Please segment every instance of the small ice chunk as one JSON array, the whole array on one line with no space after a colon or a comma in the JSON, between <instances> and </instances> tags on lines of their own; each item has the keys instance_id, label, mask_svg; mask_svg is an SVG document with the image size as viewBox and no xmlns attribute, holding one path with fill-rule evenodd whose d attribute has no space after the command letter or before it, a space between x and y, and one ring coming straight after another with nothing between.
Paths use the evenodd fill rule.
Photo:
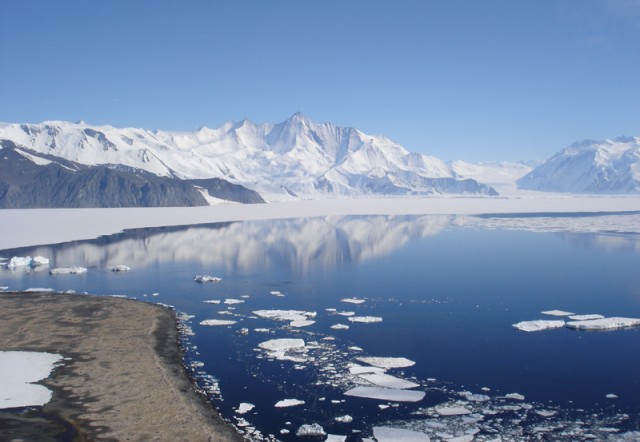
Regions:
<instances>
[{"instance_id":1,"label":"small ice chunk","mask_svg":"<svg viewBox=\"0 0 640 442\"><path fill-rule=\"evenodd\" d=\"M439 415L444 416L454 416L471 414L472 412L468 408L461 406L447 406L443 407L436 407L435 410Z\"/></svg>"},{"instance_id":2,"label":"small ice chunk","mask_svg":"<svg viewBox=\"0 0 640 442\"><path fill-rule=\"evenodd\" d=\"M571 321L566 323L566 326L578 330L590 330L594 331L601 330L610 330L634 327L640 327L640 319L636 318L612 317L611 318L597 319L582 321Z\"/></svg>"},{"instance_id":3,"label":"small ice chunk","mask_svg":"<svg viewBox=\"0 0 640 442\"><path fill-rule=\"evenodd\" d=\"M582 315L575 315L569 316L569 319L576 321L592 320L597 319L603 319L606 317L605 316L598 314L584 314Z\"/></svg>"},{"instance_id":4,"label":"small ice chunk","mask_svg":"<svg viewBox=\"0 0 640 442\"><path fill-rule=\"evenodd\" d=\"M347 437L348 436L338 435L328 434L327 437L324 442L345 442Z\"/></svg>"},{"instance_id":5,"label":"small ice chunk","mask_svg":"<svg viewBox=\"0 0 640 442\"><path fill-rule=\"evenodd\" d=\"M31 268L32 267L37 267L47 265L49 265L50 261L50 260L44 257L40 256L36 256L34 257L33 257L30 263Z\"/></svg>"},{"instance_id":6,"label":"small ice chunk","mask_svg":"<svg viewBox=\"0 0 640 442\"><path fill-rule=\"evenodd\" d=\"M351 363L347 366L350 373L360 375L358 374L373 373L384 373L385 369L380 367L368 366L364 366L357 364Z\"/></svg>"},{"instance_id":7,"label":"small ice chunk","mask_svg":"<svg viewBox=\"0 0 640 442\"><path fill-rule=\"evenodd\" d=\"M290 322L289 326L298 328L301 327L305 327L311 325L315 323L315 321L306 319L302 320L297 320Z\"/></svg>"},{"instance_id":8,"label":"small ice chunk","mask_svg":"<svg viewBox=\"0 0 640 442\"><path fill-rule=\"evenodd\" d=\"M348 325L342 324L335 324L330 327L331 329L340 330L346 330L350 328Z\"/></svg>"},{"instance_id":9,"label":"small ice chunk","mask_svg":"<svg viewBox=\"0 0 640 442\"><path fill-rule=\"evenodd\" d=\"M236 323L236 321L232 320L222 320L212 319L208 319L200 322L200 325L207 326L221 326L232 325Z\"/></svg>"},{"instance_id":10,"label":"small ice chunk","mask_svg":"<svg viewBox=\"0 0 640 442\"><path fill-rule=\"evenodd\" d=\"M266 341L259 344L258 345L259 348L269 351L283 351L305 347L305 342L301 339L297 339L284 338L280 339L275 339Z\"/></svg>"},{"instance_id":11,"label":"small ice chunk","mask_svg":"<svg viewBox=\"0 0 640 442\"><path fill-rule=\"evenodd\" d=\"M543 417L551 417L557 414L557 412L556 411L548 410L535 410L535 413Z\"/></svg>"},{"instance_id":12,"label":"small ice chunk","mask_svg":"<svg viewBox=\"0 0 640 442\"><path fill-rule=\"evenodd\" d=\"M532 321L524 321L513 324L513 327L519 330L527 332L532 332L558 328L564 327L565 323L563 320L534 320Z\"/></svg>"},{"instance_id":13,"label":"small ice chunk","mask_svg":"<svg viewBox=\"0 0 640 442\"><path fill-rule=\"evenodd\" d=\"M255 405L250 403L240 403L239 408L238 406L237 413L240 414L245 414L255 408Z\"/></svg>"},{"instance_id":14,"label":"small ice chunk","mask_svg":"<svg viewBox=\"0 0 640 442\"><path fill-rule=\"evenodd\" d=\"M349 345L348 350L361 352L364 350L360 347L356 346L350 346Z\"/></svg>"},{"instance_id":15,"label":"small ice chunk","mask_svg":"<svg viewBox=\"0 0 640 442\"><path fill-rule=\"evenodd\" d=\"M522 395L518 393L508 393L510 394L506 394L504 397L508 399L512 399L522 401L526 398Z\"/></svg>"},{"instance_id":16,"label":"small ice chunk","mask_svg":"<svg viewBox=\"0 0 640 442\"><path fill-rule=\"evenodd\" d=\"M380 387L374 387L358 386L343 393L348 396L399 402L416 402L420 401L424 398L425 393L421 391L392 389Z\"/></svg>"},{"instance_id":17,"label":"small ice chunk","mask_svg":"<svg viewBox=\"0 0 640 442\"><path fill-rule=\"evenodd\" d=\"M32 256L22 257L15 256L10 259L8 263L2 265L10 269L15 269L19 267L31 267L33 268L50 264L49 263L49 259L41 256L31 257Z\"/></svg>"},{"instance_id":18,"label":"small ice chunk","mask_svg":"<svg viewBox=\"0 0 640 442\"><path fill-rule=\"evenodd\" d=\"M290 430L286 429L281 429L280 431L280 435L281 434L285 435L290 433Z\"/></svg>"},{"instance_id":19,"label":"small ice chunk","mask_svg":"<svg viewBox=\"0 0 640 442\"><path fill-rule=\"evenodd\" d=\"M385 368L383 369L402 368L409 367L415 365L415 362L406 358L402 357L358 357L355 359L368 364L376 367Z\"/></svg>"},{"instance_id":20,"label":"small ice chunk","mask_svg":"<svg viewBox=\"0 0 640 442\"><path fill-rule=\"evenodd\" d=\"M447 442L472 442L474 439L474 435L465 434L465 435L449 438L446 439Z\"/></svg>"},{"instance_id":21,"label":"small ice chunk","mask_svg":"<svg viewBox=\"0 0 640 442\"><path fill-rule=\"evenodd\" d=\"M295 406L304 405L306 401L295 399L285 399L277 402L274 406L278 408L292 407Z\"/></svg>"},{"instance_id":22,"label":"small ice chunk","mask_svg":"<svg viewBox=\"0 0 640 442\"><path fill-rule=\"evenodd\" d=\"M347 317L351 316L355 316L355 312L351 311L339 311L341 312L336 311L335 314Z\"/></svg>"},{"instance_id":23,"label":"small ice chunk","mask_svg":"<svg viewBox=\"0 0 640 442\"><path fill-rule=\"evenodd\" d=\"M270 291L270 294L276 296L282 295L283 294L279 291Z\"/></svg>"},{"instance_id":24,"label":"small ice chunk","mask_svg":"<svg viewBox=\"0 0 640 442\"><path fill-rule=\"evenodd\" d=\"M197 275L193 278L195 282L203 283L220 282L222 279L219 277L210 276L206 275Z\"/></svg>"},{"instance_id":25,"label":"small ice chunk","mask_svg":"<svg viewBox=\"0 0 640 442\"><path fill-rule=\"evenodd\" d=\"M334 418L334 419L336 422L345 423L350 423L353 421L353 417L347 414L348 415L339 416Z\"/></svg>"},{"instance_id":26,"label":"small ice chunk","mask_svg":"<svg viewBox=\"0 0 640 442\"><path fill-rule=\"evenodd\" d=\"M382 322L383 318L382 317L370 316L352 316L347 318L350 322L359 323L375 323Z\"/></svg>"},{"instance_id":27,"label":"small ice chunk","mask_svg":"<svg viewBox=\"0 0 640 442\"><path fill-rule=\"evenodd\" d=\"M619 397L615 394L611 393L606 395L606 398L611 399L616 399Z\"/></svg>"},{"instance_id":28,"label":"small ice chunk","mask_svg":"<svg viewBox=\"0 0 640 442\"><path fill-rule=\"evenodd\" d=\"M245 301L241 299L228 298L224 300L224 304L230 305L244 303Z\"/></svg>"},{"instance_id":29,"label":"small ice chunk","mask_svg":"<svg viewBox=\"0 0 640 442\"><path fill-rule=\"evenodd\" d=\"M412 430L390 427L373 427L373 437L379 442L430 442L429 436L423 433Z\"/></svg>"},{"instance_id":30,"label":"small ice chunk","mask_svg":"<svg viewBox=\"0 0 640 442\"><path fill-rule=\"evenodd\" d=\"M330 312L335 312L338 310L334 308L326 308L325 311Z\"/></svg>"},{"instance_id":31,"label":"small ice chunk","mask_svg":"<svg viewBox=\"0 0 640 442\"><path fill-rule=\"evenodd\" d=\"M69 267L55 268L50 270L49 273L52 275L65 274L82 274L87 273L87 268L82 267L78 266L71 266L73 267Z\"/></svg>"},{"instance_id":32,"label":"small ice chunk","mask_svg":"<svg viewBox=\"0 0 640 442\"><path fill-rule=\"evenodd\" d=\"M542 311L541 313L546 315L555 316L568 316L575 315L575 313L571 312L564 311L560 310L550 310L548 311Z\"/></svg>"},{"instance_id":33,"label":"small ice chunk","mask_svg":"<svg viewBox=\"0 0 640 442\"><path fill-rule=\"evenodd\" d=\"M131 268L125 265L116 265L114 266L113 266L109 269L113 272L128 272L130 269Z\"/></svg>"},{"instance_id":34,"label":"small ice chunk","mask_svg":"<svg viewBox=\"0 0 640 442\"><path fill-rule=\"evenodd\" d=\"M375 385L382 387L396 389L409 389L414 388L419 386L419 384L399 378L387 374L381 373L370 373L368 374L360 374L359 377Z\"/></svg>"},{"instance_id":35,"label":"small ice chunk","mask_svg":"<svg viewBox=\"0 0 640 442\"><path fill-rule=\"evenodd\" d=\"M364 299L356 298L344 298L340 300L342 302L356 304L361 304L365 302L365 300Z\"/></svg>"},{"instance_id":36,"label":"small ice chunk","mask_svg":"<svg viewBox=\"0 0 640 442\"><path fill-rule=\"evenodd\" d=\"M318 424L314 423L315 424L305 424L300 426L296 432L296 436L303 437L316 438L324 437L328 434L324 431L323 427Z\"/></svg>"},{"instance_id":37,"label":"small ice chunk","mask_svg":"<svg viewBox=\"0 0 640 442\"><path fill-rule=\"evenodd\" d=\"M203 303L214 304L219 304L222 302L219 300L204 300Z\"/></svg>"}]
</instances>

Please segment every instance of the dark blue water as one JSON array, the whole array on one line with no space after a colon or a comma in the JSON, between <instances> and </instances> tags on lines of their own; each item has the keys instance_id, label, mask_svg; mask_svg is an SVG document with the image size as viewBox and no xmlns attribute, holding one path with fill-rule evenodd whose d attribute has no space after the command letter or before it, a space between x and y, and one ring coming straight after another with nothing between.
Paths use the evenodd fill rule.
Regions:
<instances>
[{"instance_id":1,"label":"dark blue water","mask_svg":"<svg viewBox=\"0 0 640 442\"><path fill-rule=\"evenodd\" d=\"M38 287L105 295L114 294L173 305L178 311L196 316L188 322L196 335L188 337L188 362L199 361L204 364L193 372L204 383L211 376L218 380L221 394L211 393L213 404L234 423L256 428L262 436L294 441L293 433L301 424L319 422L330 434L370 435L372 427L384 424L420 430L435 435L428 422L437 423L456 436L472 427L480 440L495 433L510 435L549 435L552 440L566 436L553 426L578 427L586 433L604 427L625 431L637 429L640 405L640 329L605 332L577 332L566 328L532 333L519 332L510 325L520 321L546 318L540 311L555 309L612 316L640 317L640 242L636 235L561 234L453 227L451 217L416 217L348 217L236 223L164 229L140 229L94 240L0 252L1 257L42 255L52 260L51 267L81 265L89 268L88 274L51 276L46 272L0 270L0 285L15 291ZM348 365L359 356L400 356L416 361L414 366L390 370L386 373L419 383L426 399L381 409L390 402L342 395L361 381L348 374ZM303 338L311 348L304 363L268 359L256 346L267 339ZM294 329L285 322L258 318L251 312L262 309L292 309L316 312L314 325ZM437 416L432 407L457 401L482 417L482 424ZM330 308L384 318L382 323L356 324L326 309ZM203 319L231 319L238 322L225 328L198 325ZM305 400L304 406L274 409L274 403L285 398ZM192 280L196 273L222 277L219 283L199 284ZM462 391L487 395L489 399L481 403L465 401ZM255 408L242 416L235 413L240 402L255 404ZM110 265L126 264L133 269L120 275L109 271ZM203 304L203 300L223 300L231 298L245 301L237 304ZM367 301L358 305L339 302L344 297L361 297ZM525 401L504 400L505 393L524 394ZM334 418L348 414L354 419L349 423L336 422ZM535 410L552 410L554 417L540 417ZM348 331L329 328L336 323L350 325ZM284 297L273 296L270 291L281 291Z\"/></svg>"}]
</instances>

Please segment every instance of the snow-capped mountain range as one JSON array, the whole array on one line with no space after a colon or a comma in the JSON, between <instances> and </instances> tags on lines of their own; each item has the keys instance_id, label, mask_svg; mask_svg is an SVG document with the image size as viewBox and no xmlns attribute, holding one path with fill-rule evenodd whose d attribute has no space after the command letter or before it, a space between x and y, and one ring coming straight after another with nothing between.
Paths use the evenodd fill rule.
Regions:
<instances>
[{"instance_id":1,"label":"snow-capped mountain range","mask_svg":"<svg viewBox=\"0 0 640 442\"><path fill-rule=\"evenodd\" d=\"M33 152L59 157L84 165L118 164L150 172L158 176L185 179L221 178L256 191L268 198L314 197L369 194L400 195L457 194L496 195L495 189L469 178L460 179L452 168L440 159L418 153L410 153L400 145L384 137L368 135L355 128L342 128L329 123L318 124L297 113L285 121L277 124L256 124L248 120L227 123L218 129L202 128L193 132L173 132L103 126L54 121L37 124L0 124L0 139L6 139Z\"/></svg>"},{"instance_id":2,"label":"snow-capped mountain range","mask_svg":"<svg viewBox=\"0 0 640 442\"><path fill-rule=\"evenodd\" d=\"M521 189L578 193L597 193L615 194L636 193L640 192L640 137L620 137L613 140L596 141L588 140L573 144L552 157L516 182Z\"/></svg>"}]
</instances>

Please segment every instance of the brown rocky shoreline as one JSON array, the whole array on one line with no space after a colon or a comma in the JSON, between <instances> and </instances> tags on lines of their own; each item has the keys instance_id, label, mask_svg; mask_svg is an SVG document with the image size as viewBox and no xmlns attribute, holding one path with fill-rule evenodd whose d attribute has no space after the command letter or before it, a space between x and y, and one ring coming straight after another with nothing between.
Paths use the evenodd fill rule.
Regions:
<instances>
[{"instance_id":1,"label":"brown rocky shoreline","mask_svg":"<svg viewBox=\"0 0 640 442\"><path fill-rule=\"evenodd\" d=\"M162 306L113 297L43 293L1 293L0 298L0 350L44 351L60 354L67 359L42 383L53 391L52 400L43 406L20 412L0 410L0 440L131 441L242 441L243 437L218 415L203 395L198 392L183 365L182 351L175 312Z\"/></svg>"}]
</instances>

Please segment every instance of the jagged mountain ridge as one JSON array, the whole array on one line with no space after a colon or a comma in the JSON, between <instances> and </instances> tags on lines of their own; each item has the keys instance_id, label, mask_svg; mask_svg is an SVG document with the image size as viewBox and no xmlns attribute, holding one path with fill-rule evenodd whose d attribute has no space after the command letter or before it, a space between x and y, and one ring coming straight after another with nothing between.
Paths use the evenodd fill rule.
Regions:
<instances>
[{"instance_id":1,"label":"jagged mountain ridge","mask_svg":"<svg viewBox=\"0 0 640 442\"><path fill-rule=\"evenodd\" d=\"M161 177L189 179L204 179L219 177L269 195L296 196L328 196L373 194L396 195L454 193L496 195L495 190L472 179L459 180L447 164L437 158L410 152L385 137L368 135L354 128L339 127L329 123L318 124L298 113L283 122L276 124L256 124L248 120L225 124L218 129L202 128L193 132L152 131L132 128L119 129L108 126L90 126L85 123L49 122L38 124L0 124L0 139L8 139L35 151L63 158L85 165L118 164L145 170Z\"/></svg>"},{"instance_id":2,"label":"jagged mountain ridge","mask_svg":"<svg viewBox=\"0 0 640 442\"><path fill-rule=\"evenodd\" d=\"M552 157L545 162L517 181L519 188L530 190L567 192L576 193L596 193L615 194L636 193L640 192L640 137L620 137L613 140L605 140L601 141L587 140L573 144Z\"/></svg>"},{"instance_id":3,"label":"jagged mountain ridge","mask_svg":"<svg viewBox=\"0 0 640 442\"><path fill-rule=\"evenodd\" d=\"M143 170L121 165L105 165L89 166L32 151L7 140L0 140L0 208L138 207L197 206L209 205L210 197L244 203L264 203L260 195L253 191L217 178L196 180L185 180L158 176Z\"/></svg>"}]
</instances>

